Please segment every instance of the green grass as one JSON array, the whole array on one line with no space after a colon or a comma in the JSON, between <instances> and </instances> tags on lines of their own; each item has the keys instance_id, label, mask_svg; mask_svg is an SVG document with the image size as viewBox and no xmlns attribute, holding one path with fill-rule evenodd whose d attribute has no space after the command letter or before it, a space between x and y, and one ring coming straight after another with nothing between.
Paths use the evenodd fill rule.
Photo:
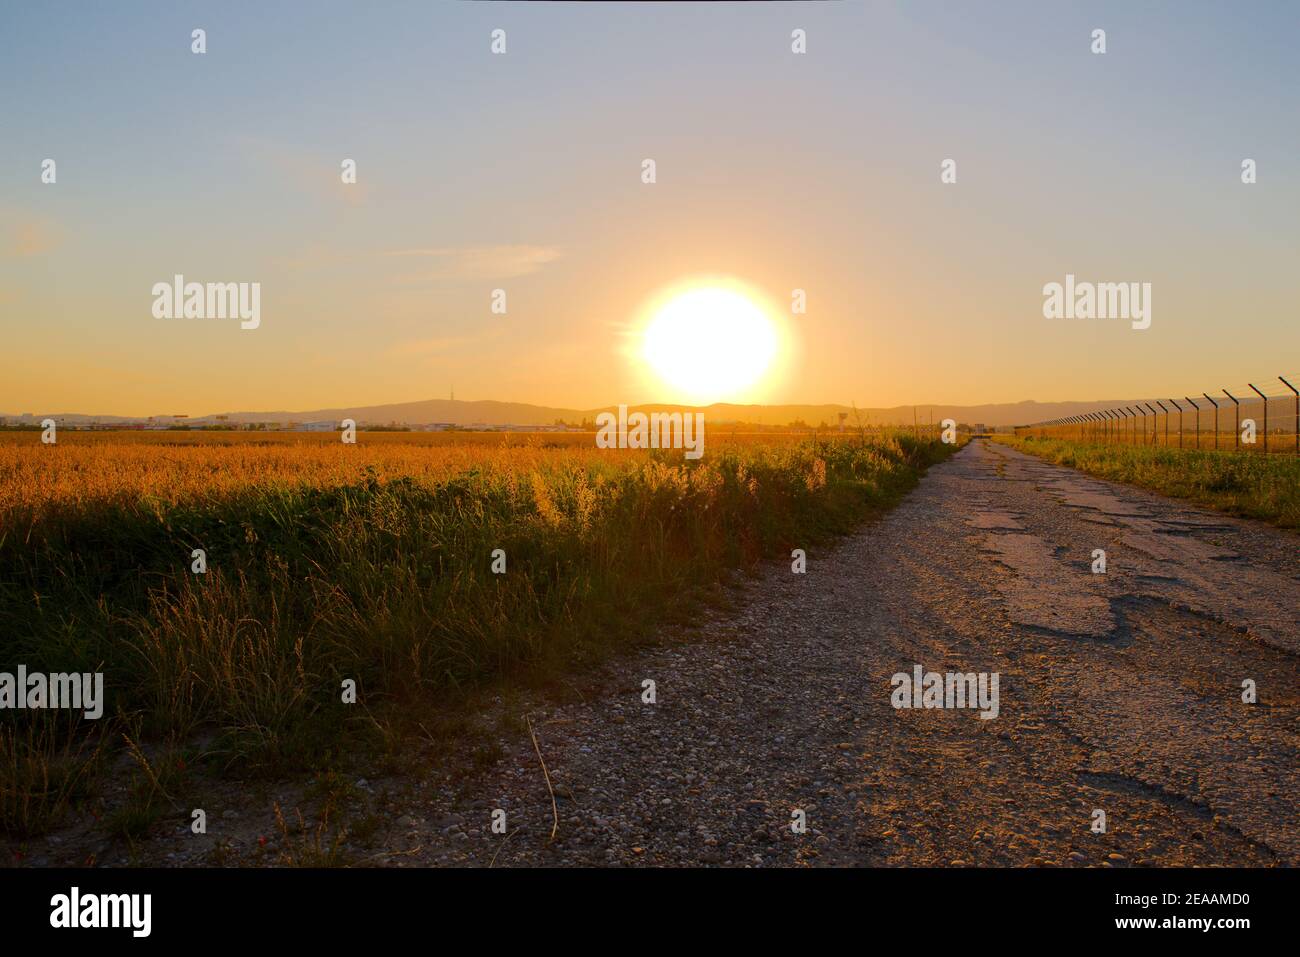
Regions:
<instances>
[{"instance_id":1,"label":"green grass","mask_svg":"<svg viewBox=\"0 0 1300 957\"><path fill-rule=\"evenodd\" d=\"M70 806L89 799L93 785L105 762L105 730L65 712L33 711L24 713L23 718L0 721L0 831L19 837L40 833L67 811Z\"/></svg>"},{"instance_id":2,"label":"green grass","mask_svg":"<svg viewBox=\"0 0 1300 957\"><path fill-rule=\"evenodd\" d=\"M1300 529L1300 458L1295 455L1204 451L1171 448L1096 444L1057 439L1023 438L998 435L995 440L1055 463L1075 468L1092 475L1145 488L1172 497L1187 499L1238 516L1261 519L1283 527Z\"/></svg>"},{"instance_id":3,"label":"green grass","mask_svg":"<svg viewBox=\"0 0 1300 957\"><path fill-rule=\"evenodd\" d=\"M419 728L424 711L491 685L584 667L597 657L644 639L656 626L682 619L729 571L825 542L893 504L953 448L901 434L891 437L728 448L698 463L684 463L679 453L599 460L522 475L502 469L474 469L441 482L374 478L336 487L252 486L213 502L110 501L52 512L30 527L0 527L0 670L104 672L108 708L101 722L53 721L28 711L0 713L0 832L37 834L59 817L100 766L101 748L86 749L86 724L126 749L140 769L131 801L111 821L113 831L134 839L171 805L171 785L144 753L203 738L203 760L221 767L280 774L332 766L354 735L395 751ZM190 551L207 550L208 574L190 573ZM507 555L506 574L491 573L491 552L500 547ZM357 681L359 703L341 702L343 679Z\"/></svg>"}]
</instances>

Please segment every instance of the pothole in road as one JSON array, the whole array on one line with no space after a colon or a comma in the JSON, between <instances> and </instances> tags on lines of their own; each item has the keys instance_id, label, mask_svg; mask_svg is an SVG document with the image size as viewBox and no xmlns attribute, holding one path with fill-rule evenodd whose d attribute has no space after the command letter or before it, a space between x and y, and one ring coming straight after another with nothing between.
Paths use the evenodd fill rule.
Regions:
<instances>
[{"instance_id":1,"label":"pothole in road","mask_svg":"<svg viewBox=\"0 0 1300 957\"><path fill-rule=\"evenodd\" d=\"M1024 531L1024 526L1017 516L1007 512L991 511L981 511L973 513L967 517L966 524L974 528L988 530L1009 530Z\"/></svg>"}]
</instances>

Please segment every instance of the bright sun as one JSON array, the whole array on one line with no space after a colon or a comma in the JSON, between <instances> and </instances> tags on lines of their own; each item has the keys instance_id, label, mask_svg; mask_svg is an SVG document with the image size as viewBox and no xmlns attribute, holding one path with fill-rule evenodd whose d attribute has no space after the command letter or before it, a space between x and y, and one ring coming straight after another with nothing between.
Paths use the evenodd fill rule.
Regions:
<instances>
[{"instance_id":1,"label":"bright sun","mask_svg":"<svg viewBox=\"0 0 1300 957\"><path fill-rule=\"evenodd\" d=\"M652 315L642 335L641 357L665 384L691 401L705 402L739 398L760 382L778 356L781 334L765 310L743 292L722 286L701 286L671 295Z\"/></svg>"}]
</instances>

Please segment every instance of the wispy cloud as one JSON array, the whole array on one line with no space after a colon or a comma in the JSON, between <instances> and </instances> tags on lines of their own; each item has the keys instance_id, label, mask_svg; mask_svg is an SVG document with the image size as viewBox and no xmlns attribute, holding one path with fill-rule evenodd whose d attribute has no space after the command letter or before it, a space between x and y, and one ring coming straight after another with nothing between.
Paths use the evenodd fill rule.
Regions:
<instances>
[{"instance_id":1,"label":"wispy cloud","mask_svg":"<svg viewBox=\"0 0 1300 957\"><path fill-rule=\"evenodd\" d=\"M342 179L342 161L350 157L340 156L324 156L261 138L245 135L236 137L236 141L250 161L260 166L268 164L274 167L296 187L323 202L343 202L352 206L362 206L370 197L371 185L363 167L358 166L356 183L344 183Z\"/></svg>"},{"instance_id":2,"label":"wispy cloud","mask_svg":"<svg viewBox=\"0 0 1300 957\"><path fill-rule=\"evenodd\" d=\"M423 258L431 261L427 270L403 277L407 281L422 281L448 279L471 280L506 279L535 273L547 264L559 258L562 252L556 247L523 244L467 247L446 247L394 250L386 252L386 256Z\"/></svg>"}]
</instances>

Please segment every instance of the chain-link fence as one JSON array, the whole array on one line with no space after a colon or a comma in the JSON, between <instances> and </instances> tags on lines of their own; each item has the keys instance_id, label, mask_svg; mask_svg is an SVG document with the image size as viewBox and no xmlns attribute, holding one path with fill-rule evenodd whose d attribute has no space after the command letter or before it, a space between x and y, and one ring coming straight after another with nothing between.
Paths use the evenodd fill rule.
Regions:
<instances>
[{"instance_id":1,"label":"chain-link fence","mask_svg":"<svg viewBox=\"0 0 1300 957\"><path fill-rule=\"evenodd\" d=\"M1193 395L1152 399L1015 428L1016 435L1070 439L1084 442L1163 446L1190 449L1300 454L1300 391L1291 383L1300 382L1300 375L1293 374L1262 383L1252 383Z\"/></svg>"}]
</instances>

